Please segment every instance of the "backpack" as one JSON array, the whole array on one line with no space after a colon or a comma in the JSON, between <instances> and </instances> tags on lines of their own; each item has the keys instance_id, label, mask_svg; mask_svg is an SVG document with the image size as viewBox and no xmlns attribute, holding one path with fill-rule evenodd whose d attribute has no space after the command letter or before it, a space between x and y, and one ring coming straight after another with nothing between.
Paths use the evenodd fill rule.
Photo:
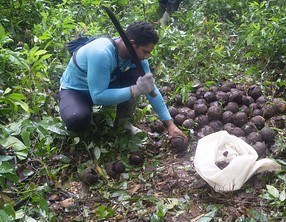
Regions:
<instances>
[{"instance_id":1,"label":"backpack","mask_svg":"<svg viewBox=\"0 0 286 222\"><path fill-rule=\"evenodd\" d=\"M66 44L66 48L69 52L72 57L72 59L77 68L83 72L85 72L87 71L80 68L76 60L76 54L78 50L78 49L87 44L98 38L102 37L100 36L96 37L79 37L70 41ZM118 56L117 49L115 42L112 38L108 37L105 38L107 38L111 41L114 46L116 51L116 55ZM118 59L117 60L118 62Z\"/></svg>"},{"instance_id":2,"label":"backpack","mask_svg":"<svg viewBox=\"0 0 286 222\"><path fill-rule=\"evenodd\" d=\"M70 41L66 44L66 49L69 51L70 55L74 55L72 54L79 49L81 47L94 40L98 38L99 37L79 37L75 39Z\"/></svg>"}]
</instances>

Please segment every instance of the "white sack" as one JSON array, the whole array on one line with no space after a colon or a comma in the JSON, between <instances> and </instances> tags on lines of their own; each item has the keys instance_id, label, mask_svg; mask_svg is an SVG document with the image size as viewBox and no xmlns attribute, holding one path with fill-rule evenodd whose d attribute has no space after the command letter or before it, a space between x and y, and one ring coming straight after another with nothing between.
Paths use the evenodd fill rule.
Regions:
<instances>
[{"instance_id":1,"label":"white sack","mask_svg":"<svg viewBox=\"0 0 286 222\"><path fill-rule=\"evenodd\" d=\"M240 189L242 186L253 174L265 171L272 171L280 169L280 165L273 160L265 158L257 161L258 155L254 148L246 143L245 141L225 131L220 131L206 136L199 140L198 143L194 159L194 164L196 172L211 186L218 191L231 191ZM221 169L215 164L222 161L229 163L225 168Z\"/></svg>"}]
</instances>

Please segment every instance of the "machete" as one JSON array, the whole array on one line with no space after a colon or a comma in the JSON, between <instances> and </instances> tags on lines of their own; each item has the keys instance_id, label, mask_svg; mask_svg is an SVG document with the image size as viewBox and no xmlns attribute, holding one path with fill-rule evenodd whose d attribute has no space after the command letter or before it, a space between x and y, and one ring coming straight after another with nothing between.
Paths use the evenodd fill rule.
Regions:
<instances>
[{"instance_id":1,"label":"machete","mask_svg":"<svg viewBox=\"0 0 286 222\"><path fill-rule=\"evenodd\" d=\"M134 63L140 75L143 76L145 75L145 72L138 56L132 45L126 35L119 22L114 14L110 9L105 6L102 6L103 8L107 13L112 22L116 28L126 47L130 55L131 59ZM156 91L153 91L149 93L150 96L155 97L158 95L154 92Z\"/></svg>"}]
</instances>

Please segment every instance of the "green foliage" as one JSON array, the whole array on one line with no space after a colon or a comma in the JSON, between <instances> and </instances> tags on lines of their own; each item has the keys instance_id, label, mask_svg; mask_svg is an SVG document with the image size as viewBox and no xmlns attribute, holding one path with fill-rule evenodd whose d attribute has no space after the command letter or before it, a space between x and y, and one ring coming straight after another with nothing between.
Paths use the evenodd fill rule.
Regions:
<instances>
[{"instance_id":1,"label":"green foliage","mask_svg":"<svg viewBox=\"0 0 286 222\"><path fill-rule=\"evenodd\" d=\"M100 219L107 219L115 215L115 211L112 208L103 206L104 205L101 205L97 207L96 210L96 217Z\"/></svg>"},{"instance_id":2,"label":"green foliage","mask_svg":"<svg viewBox=\"0 0 286 222\"><path fill-rule=\"evenodd\" d=\"M254 62L258 61L265 66L263 71L274 67L277 69L284 69L285 65L285 58L286 46L284 40L286 32L285 25L285 8L280 5L276 5L276 1L262 1L261 3L255 2L250 3L248 10L241 18L241 25L240 27L242 36L243 44L247 44L247 50L244 56L247 60L250 60ZM266 76L267 79L276 80L280 77L278 76L273 76L270 74Z\"/></svg>"}]
</instances>

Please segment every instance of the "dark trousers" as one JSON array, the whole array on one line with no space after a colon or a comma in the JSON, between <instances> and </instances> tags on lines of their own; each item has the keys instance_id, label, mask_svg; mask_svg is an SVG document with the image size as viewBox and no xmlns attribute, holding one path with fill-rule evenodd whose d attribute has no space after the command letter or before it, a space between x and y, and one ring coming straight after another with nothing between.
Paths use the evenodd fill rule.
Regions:
<instances>
[{"instance_id":1,"label":"dark trousers","mask_svg":"<svg viewBox=\"0 0 286 222\"><path fill-rule=\"evenodd\" d=\"M59 102L60 115L66 126L68 130L76 132L83 132L87 128L91 121L92 116L92 112L93 102L89 93L84 93L80 91L69 89L63 89L57 95ZM130 86L135 84L140 75L136 69L129 69L128 71L121 73L120 72L116 73L117 77L114 81L110 83L109 88L121 88ZM117 105L117 110L116 112L117 118L124 118L131 117L135 109L135 104L134 100L130 100L123 103Z\"/></svg>"},{"instance_id":2,"label":"dark trousers","mask_svg":"<svg viewBox=\"0 0 286 222\"><path fill-rule=\"evenodd\" d=\"M181 0L159 0L158 3L159 1L160 10L161 12L159 13L164 13L166 10L170 15L173 12L177 11L181 2L183 1Z\"/></svg>"}]
</instances>

